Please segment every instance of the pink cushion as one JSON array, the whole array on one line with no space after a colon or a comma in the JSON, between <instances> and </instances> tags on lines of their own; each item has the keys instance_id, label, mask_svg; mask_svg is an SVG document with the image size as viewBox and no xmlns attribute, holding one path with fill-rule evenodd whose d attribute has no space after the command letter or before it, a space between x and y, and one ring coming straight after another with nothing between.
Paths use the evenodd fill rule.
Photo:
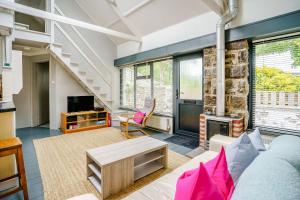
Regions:
<instances>
[{"instance_id":1,"label":"pink cushion","mask_svg":"<svg viewBox=\"0 0 300 200\"><path fill-rule=\"evenodd\" d=\"M204 164L200 163L200 169L198 168L191 170L187 171L180 176L177 182L175 200L187 199L188 200L216 199L220 195L221 199L226 200L231 198L232 193L234 189L234 185L233 180L228 170L224 148L222 148L220 153L213 159ZM208 176L201 174L207 172ZM195 194L197 198L191 198L195 196ZM201 171L201 167L204 168ZM206 195L212 195L210 196L204 196Z\"/></svg>"},{"instance_id":2,"label":"pink cushion","mask_svg":"<svg viewBox=\"0 0 300 200\"><path fill-rule=\"evenodd\" d=\"M142 124L143 121L146 114L147 113L144 113L139 111L134 114L133 121L134 121L139 124Z\"/></svg>"},{"instance_id":3,"label":"pink cushion","mask_svg":"<svg viewBox=\"0 0 300 200\"><path fill-rule=\"evenodd\" d=\"M222 194L219 191L217 187L210 177L203 163L200 163L200 167L194 170L191 170L186 172L180 176L177 182L176 189L175 200L223 200Z\"/></svg>"},{"instance_id":4,"label":"pink cushion","mask_svg":"<svg viewBox=\"0 0 300 200\"><path fill-rule=\"evenodd\" d=\"M234 183L232 178L229 172L227 164L225 151L223 147L222 148L219 154L213 159L204 164L206 165L205 166L208 172L208 173L213 180L216 185L224 198L225 199L230 199L233 191L234 189Z\"/></svg>"}]
</instances>

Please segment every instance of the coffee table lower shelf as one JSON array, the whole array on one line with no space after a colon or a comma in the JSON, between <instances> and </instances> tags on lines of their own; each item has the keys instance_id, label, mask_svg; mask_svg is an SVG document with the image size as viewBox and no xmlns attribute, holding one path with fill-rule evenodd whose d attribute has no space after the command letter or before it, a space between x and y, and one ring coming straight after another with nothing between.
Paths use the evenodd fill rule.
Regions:
<instances>
[{"instance_id":1,"label":"coffee table lower shelf","mask_svg":"<svg viewBox=\"0 0 300 200\"><path fill-rule=\"evenodd\" d=\"M102 190L100 181L94 176L89 176L88 179L100 194L101 192L102 194Z\"/></svg>"}]
</instances>

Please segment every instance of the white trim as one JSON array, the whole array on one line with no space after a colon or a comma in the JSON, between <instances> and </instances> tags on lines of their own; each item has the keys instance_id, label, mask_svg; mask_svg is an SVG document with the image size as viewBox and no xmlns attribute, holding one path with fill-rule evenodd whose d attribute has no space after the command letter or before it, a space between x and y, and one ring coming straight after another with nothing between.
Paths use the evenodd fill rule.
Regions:
<instances>
[{"instance_id":1,"label":"white trim","mask_svg":"<svg viewBox=\"0 0 300 200\"><path fill-rule=\"evenodd\" d=\"M0 3L0 7L13 10L19 12L33 16L43 18L43 19L54 20L54 21L72 25L87 29L94 31L121 38L134 41L141 42L141 38L124 33L113 30L103 27L73 19L71 18L58 15L44 11L19 4L18 3L10 2L6 0L1 0Z\"/></svg>"}]
</instances>

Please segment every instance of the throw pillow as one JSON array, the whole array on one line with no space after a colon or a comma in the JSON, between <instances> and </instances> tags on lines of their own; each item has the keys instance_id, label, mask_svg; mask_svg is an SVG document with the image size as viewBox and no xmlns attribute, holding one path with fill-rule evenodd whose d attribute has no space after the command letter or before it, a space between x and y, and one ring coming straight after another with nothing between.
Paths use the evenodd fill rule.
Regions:
<instances>
[{"instance_id":1,"label":"throw pillow","mask_svg":"<svg viewBox=\"0 0 300 200\"><path fill-rule=\"evenodd\" d=\"M230 199L234 189L234 183L232 178L229 172L227 163L226 158L224 147L223 146L219 154L213 159L204 164L207 170L207 171L211 178L217 186L222 195L224 199Z\"/></svg>"},{"instance_id":2,"label":"throw pillow","mask_svg":"<svg viewBox=\"0 0 300 200\"><path fill-rule=\"evenodd\" d=\"M259 152L264 151L266 151L266 148L264 144L260 133L259 128L256 128L253 132L248 135L251 141L254 146Z\"/></svg>"},{"instance_id":3,"label":"throw pillow","mask_svg":"<svg viewBox=\"0 0 300 200\"><path fill-rule=\"evenodd\" d=\"M139 112L136 112L133 118L133 121L139 124L143 124L142 123L146 114L142 112L138 111Z\"/></svg>"},{"instance_id":4,"label":"throw pillow","mask_svg":"<svg viewBox=\"0 0 300 200\"><path fill-rule=\"evenodd\" d=\"M203 163L200 163L200 167L196 169L188 171L182 174L178 179L176 187L175 200L206 200L210 199L217 200L224 200L216 185L212 180L209 175Z\"/></svg>"},{"instance_id":5,"label":"throw pillow","mask_svg":"<svg viewBox=\"0 0 300 200\"><path fill-rule=\"evenodd\" d=\"M251 163L257 156L258 155L258 151L256 149L253 145L249 137L246 133L243 133L240 137L231 144L230 145L226 147L226 156L228 168L231 175L235 184L236 184L238 179L243 172Z\"/></svg>"}]
</instances>

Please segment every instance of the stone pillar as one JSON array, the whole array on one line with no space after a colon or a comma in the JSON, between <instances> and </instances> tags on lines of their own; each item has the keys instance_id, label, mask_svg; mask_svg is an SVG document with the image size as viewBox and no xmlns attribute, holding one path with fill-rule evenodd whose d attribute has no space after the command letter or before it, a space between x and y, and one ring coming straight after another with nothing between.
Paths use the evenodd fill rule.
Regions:
<instances>
[{"instance_id":1,"label":"stone pillar","mask_svg":"<svg viewBox=\"0 0 300 200\"><path fill-rule=\"evenodd\" d=\"M228 115L233 114L237 114L244 117L244 128L246 129L248 125L248 116L249 118L247 100L249 91L248 76L248 68L249 64L248 59L248 42L245 40L227 43L226 45L225 64L225 76L226 74L225 83L225 100L226 104L225 109L225 114ZM216 105L216 47L205 48L204 52L204 112L210 112L215 115Z\"/></svg>"}]
</instances>

